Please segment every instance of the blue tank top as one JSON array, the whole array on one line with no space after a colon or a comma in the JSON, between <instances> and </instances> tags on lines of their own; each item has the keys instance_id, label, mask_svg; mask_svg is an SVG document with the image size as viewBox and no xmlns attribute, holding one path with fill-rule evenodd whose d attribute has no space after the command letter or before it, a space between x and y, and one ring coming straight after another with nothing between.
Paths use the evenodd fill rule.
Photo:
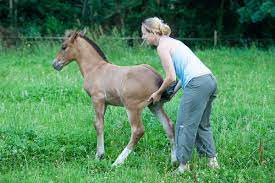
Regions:
<instances>
[{"instance_id":1,"label":"blue tank top","mask_svg":"<svg viewBox=\"0 0 275 183\"><path fill-rule=\"evenodd\" d=\"M171 55L174 67L177 77L181 80L182 86L182 88L186 88L185 87L192 78L200 76L207 74L210 74L211 72L200 60L186 45L179 41L180 42L179 46L175 49L175 52Z\"/></svg>"}]
</instances>

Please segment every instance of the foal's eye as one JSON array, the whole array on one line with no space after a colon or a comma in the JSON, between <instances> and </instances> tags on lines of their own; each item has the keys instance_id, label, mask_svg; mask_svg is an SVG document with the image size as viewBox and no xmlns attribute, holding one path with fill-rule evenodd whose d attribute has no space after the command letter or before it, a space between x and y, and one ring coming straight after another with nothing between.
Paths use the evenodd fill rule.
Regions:
<instances>
[{"instance_id":1,"label":"foal's eye","mask_svg":"<svg viewBox=\"0 0 275 183\"><path fill-rule=\"evenodd\" d=\"M65 50L66 49L66 45L62 45L62 50Z\"/></svg>"}]
</instances>

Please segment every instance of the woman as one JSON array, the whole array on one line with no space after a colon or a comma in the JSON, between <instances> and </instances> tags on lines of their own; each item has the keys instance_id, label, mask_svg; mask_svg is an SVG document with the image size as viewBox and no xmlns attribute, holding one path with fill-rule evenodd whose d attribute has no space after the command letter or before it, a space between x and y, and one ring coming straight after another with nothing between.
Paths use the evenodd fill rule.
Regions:
<instances>
[{"instance_id":1,"label":"woman","mask_svg":"<svg viewBox=\"0 0 275 183\"><path fill-rule=\"evenodd\" d=\"M216 91L217 87L215 78L212 73L189 48L180 41L169 37L171 31L170 27L157 17L146 19L142 24L141 28L142 34L142 38L150 44L157 47L157 51L166 74L164 81L158 90L150 96L148 100L154 103L160 100L162 93L172 85L178 76L179 80L174 90L174 95L181 86L184 92L179 109L178 114L175 131L176 147L176 156L180 164L177 170L180 174L189 169L188 162L191 158L193 147L196 145L199 155L206 155L209 159L209 167L214 168L219 168L219 167L216 157L216 152L209 120L211 111L212 102L216 95Z\"/></svg>"}]
</instances>

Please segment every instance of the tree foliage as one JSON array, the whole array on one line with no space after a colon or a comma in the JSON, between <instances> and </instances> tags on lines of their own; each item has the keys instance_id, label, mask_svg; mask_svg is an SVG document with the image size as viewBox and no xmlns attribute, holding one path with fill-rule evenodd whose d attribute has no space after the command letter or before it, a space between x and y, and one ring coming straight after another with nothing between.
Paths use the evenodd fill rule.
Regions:
<instances>
[{"instance_id":1,"label":"tree foliage","mask_svg":"<svg viewBox=\"0 0 275 183\"><path fill-rule=\"evenodd\" d=\"M266 18L273 17L271 18L275 18L275 4L273 0L244 0L245 6L244 6L237 10L240 16L240 21L243 22L250 22L254 23L262 21Z\"/></svg>"},{"instance_id":2,"label":"tree foliage","mask_svg":"<svg viewBox=\"0 0 275 183\"><path fill-rule=\"evenodd\" d=\"M243 36L263 38L273 38L275 27L274 29L275 6L273 0L214 0L210 1L190 0L50 0L6 0L0 2L0 17L2 27L8 28L12 27L20 33L24 35L62 35L66 29L75 28L82 28L87 26L93 28L100 26L106 31L113 29L115 27L124 31L126 35L131 35L140 31L141 22L148 17L157 16L162 18L172 27L172 36L183 37L213 37L213 30L218 30L220 36L230 37L235 36L239 37Z\"/></svg>"}]
</instances>

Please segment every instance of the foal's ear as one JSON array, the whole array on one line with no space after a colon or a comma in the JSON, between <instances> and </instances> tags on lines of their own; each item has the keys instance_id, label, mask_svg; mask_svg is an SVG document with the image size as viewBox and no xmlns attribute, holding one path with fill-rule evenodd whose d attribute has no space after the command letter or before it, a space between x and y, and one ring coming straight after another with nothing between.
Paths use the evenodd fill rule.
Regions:
<instances>
[{"instance_id":1,"label":"foal's ear","mask_svg":"<svg viewBox=\"0 0 275 183\"><path fill-rule=\"evenodd\" d=\"M73 43L76 38L78 35L78 34L79 33L75 32L71 35L70 42Z\"/></svg>"},{"instance_id":2,"label":"foal's ear","mask_svg":"<svg viewBox=\"0 0 275 183\"><path fill-rule=\"evenodd\" d=\"M87 28L84 28L83 30L79 32L79 35L83 37L83 35L84 37L87 31Z\"/></svg>"}]
</instances>

